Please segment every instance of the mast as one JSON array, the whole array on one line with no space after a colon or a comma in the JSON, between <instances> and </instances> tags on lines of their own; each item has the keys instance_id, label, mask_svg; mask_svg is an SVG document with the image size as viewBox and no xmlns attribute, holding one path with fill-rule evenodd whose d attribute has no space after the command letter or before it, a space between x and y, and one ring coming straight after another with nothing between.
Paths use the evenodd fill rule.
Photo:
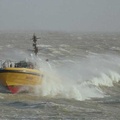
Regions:
<instances>
[{"instance_id":1,"label":"mast","mask_svg":"<svg viewBox=\"0 0 120 120\"><path fill-rule=\"evenodd\" d=\"M33 41L33 46L35 55L37 55L38 52L37 41L39 39L41 38L37 38L34 32L32 39Z\"/></svg>"}]
</instances>

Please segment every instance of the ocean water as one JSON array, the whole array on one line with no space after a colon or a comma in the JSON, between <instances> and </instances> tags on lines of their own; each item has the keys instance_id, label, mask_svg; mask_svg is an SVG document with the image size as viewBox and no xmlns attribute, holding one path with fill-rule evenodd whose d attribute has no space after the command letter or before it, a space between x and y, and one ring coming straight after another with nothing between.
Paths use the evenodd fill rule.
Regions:
<instances>
[{"instance_id":1,"label":"ocean water","mask_svg":"<svg viewBox=\"0 0 120 120\"><path fill-rule=\"evenodd\" d=\"M39 52L37 57L34 56L33 51L31 38L34 32L4 32L0 31L0 60L4 60L9 59L14 61L23 60L31 60L36 61L38 66L40 70L44 72L44 78L42 84L37 86L32 93L26 93L16 94L4 93L0 92L0 120L120 120L120 93L119 95L120 87L120 33L75 33L40 31L36 31L36 35L41 38L37 42ZM0 86L0 90L3 90L2 86ZM46 61L47 58L50 61Z\"/></svg>"}]
</instances>

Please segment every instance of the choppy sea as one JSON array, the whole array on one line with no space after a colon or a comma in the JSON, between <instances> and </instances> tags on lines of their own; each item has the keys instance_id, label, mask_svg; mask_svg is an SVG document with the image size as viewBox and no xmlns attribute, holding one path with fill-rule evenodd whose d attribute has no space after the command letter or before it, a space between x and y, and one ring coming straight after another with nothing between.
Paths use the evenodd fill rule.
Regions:
<instances>
[{"instance_id":1,"label":"choppy sea","mask_svg":"<svg viewBox=\"0 0 120 120\"><path fill-rule=\"evenodd\" d=\"M44 77L42 85L37 85L33 93L26 93L16 94L4 93L0 92L0 120L120 120L120 56L120 33L76 33L41 31L36 31L36 35L41 38L37 41L37 45L39 49L38 55L36 58L33 53L32 42L31 37L32 39L33 32L6 32L0 31L0 60L11 60L15 61L20 60L35 60L40 70L44 72ZM3 89L1 85L0 90Z\"/></svg>"}]
</instances>

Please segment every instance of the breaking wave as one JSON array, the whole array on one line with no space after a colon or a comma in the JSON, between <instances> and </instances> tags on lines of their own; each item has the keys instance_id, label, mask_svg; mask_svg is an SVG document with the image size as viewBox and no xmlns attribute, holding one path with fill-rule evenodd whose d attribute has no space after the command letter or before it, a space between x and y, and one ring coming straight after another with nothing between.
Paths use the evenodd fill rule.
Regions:
<instances>
[{"instance_id":1,"label":"breaking wave","mask_svg":"<svg viewBox=\"0 0 120 120\"><path fill-rule=\"evenodd\" d=\"M108 95L101 86L109 87L107 89L110 87L116 87L113 85L119 83L120 79L120 58L119 56L110 54L111 55L97 54L92 54L78 59L78 57L76 58L77 59L68 57L68 60L67 58L57 59L52 59L48 61L45 61L46 57L42 58L41 56L36 58L33 55L31 59L37 61L38 66L40 70L44 72L44 78L42 84L43 85L38 85L35 89L35 94L39 95L40 96L46 96L56 98L63 98L80 100L84 100L94 98L104 97ZM19 60L25 58L30 59L30 56L26 53L20 50L7 51L9 52L3 51L5 52L1 53L5 55L1 58L14 59ZM16 58L14 57L17 56Z\"/></svg>"},{"instance_id":2,"label":"breaking wave","mask_svg":"<svg viewBox=\"0 0 120 120\"><path fill-rule=\"evenodd\" d=\"M118 83L120 80L120 68L119 63L120 59L118 56L110 55L97 55L95 56L91 55L93 56L88 56L85 58L79 61L78 60L74 60L74 62L71 62L69 59L68 61L57 66L56 63L56 62L51 61L46 63L43 61L41 61L41 70L44 71L44 79L42 85L36 87L35 92L37 95L62 98L74 99L78 100L82 100L101 97L105 97L107 95L106 92L99 86L105 86L109 88L110 87L114 86L114 83Z\"/></svg>"}]
</instances>

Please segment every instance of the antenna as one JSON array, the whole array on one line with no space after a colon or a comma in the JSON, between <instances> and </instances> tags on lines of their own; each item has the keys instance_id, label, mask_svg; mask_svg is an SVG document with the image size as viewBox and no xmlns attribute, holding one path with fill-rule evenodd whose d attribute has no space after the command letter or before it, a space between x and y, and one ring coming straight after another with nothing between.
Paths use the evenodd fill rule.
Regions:
<instances>
[{"instance_id":1,"label":"antenna","mask_svg":"<svg viewBox=\"0 0 120 120\"><path fill-rule=\"evenodd\" d=\"M37 41L39 39L41 38L37 38L34 32L32 39L33 41L34 52L36 56L38 52Z\"/></svg>"}]
</instances>

